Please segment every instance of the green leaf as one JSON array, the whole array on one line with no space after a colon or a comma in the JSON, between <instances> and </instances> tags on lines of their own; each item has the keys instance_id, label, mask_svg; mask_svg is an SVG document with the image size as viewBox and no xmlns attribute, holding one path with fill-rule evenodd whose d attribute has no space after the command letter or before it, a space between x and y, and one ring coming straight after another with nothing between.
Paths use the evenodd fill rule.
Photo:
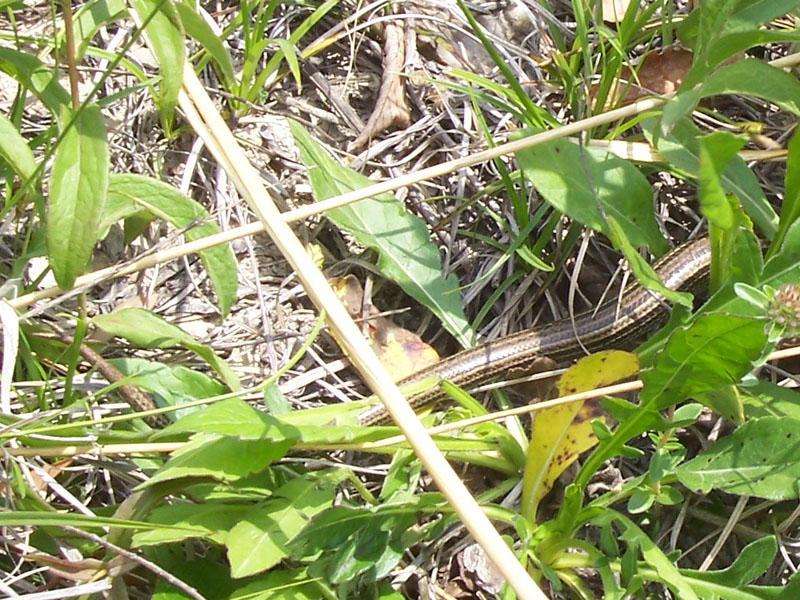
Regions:
<instances>
[{"instance_id":1,"label":"green leaf","mask_svg":"<svg viewBox=\"0 0 800 600\"><path fill-rule=\"evenodd\" d=\"M266 574L249 578L226 598L233 600L335 600L337 597L335 593L329 589L319 577L309 575L306 568L289 568L285 566L280 569L273 570ZM218 591L215 585L208 590L212 593L205 594L206 599L213 597L213 593Z\"/></svg>"},{"instance_id":2,"label":"green leaf","mask_svg":"<svg viewBox=\"0 0 800 600\"><path fill-rule=\"evenodd\" d=\"M219 69L220 77L223 82L225 89L232 89L235 84L235 76L233 66L221 40L190 3L185 1L179 1L174 5L180 17L182 24L187 34L205 49L213 59Z\"/></svg>"},{"instance_id":3,"label":"green leaf","mask_svg":"<svg viewBox=\"0 0 800 600\"><path fill-rule=\"evenodd\" d=\"M734 157L726 166L720 177L720 182L725 193L735 195L742 205L745 211L755 224L768 239L772 239L777 231L778 221L777 215L767 200L755 175L739 157ZM643 121L644 132L650 142L655 144L657 149L667 160L672 167L680 170L690 177L698 177L700 153L699 141L700 131L689 119L681 118L670 132L654 139L653 131L658 122L654 118Z\"/></svg>"},{"instance_id":4,"label":"green leaf","mask_svg":"<svg viewBox=\"0 0 800 600\"><path fill-rule=\"evenodd\" d=\"M36 168L36 162L32 151L28 145L27 141L19 132L10 120L0 112L0 155L9 165L23 182L32 176Z\"/></svg>"},{"instance_id":5,"label":"green leaf","mask_svg":"<svg viewBox=\"0 0 800 600\"><path fill-rule=\"evenodd\" d=\"M761 418L769 416L786 417L800 421L800 393L796 390L777 385L766 381L758 381L753 385L741 386L740 390L743 397L744 410L747 418Z\"/></svg>"},{"instance_id":6,"label":"green leaf","mask_svg":"<svg viewBox=\"0 0 800 600\"><path fill-rule=\"evenodd\" d=\"M74 33L76 48L76 58L79 62L83 57L86 50L97 32L104 26L119 20L127 14L126 4L121 0L93 0L83 5L74 15Z\"/></svg>"},{"instance_id":7,"label":"green leaf","mask_svg":"<svg viewBox=\"0 0 800 600\"><path fill-rule=\"evenodd\" d=\"M146 348L167 348L177 346L183 347L193 352L208 363L218 374L229 389L235 391L242 388L238 378L225 361L216 355L212 349L198 342L183 330L171 324L146 310L133 308L119 310L109 314L94 316L93 321L97 326L110 333L123 338L136 345Z\"/></svg>"},{"instance_id":8,"label":"green leaf","mask_svg":"<svg viewBox=\"0 0 800 600\"><path fill-rule=\"evenodd\" d=\"M295 441L299 439L299 432L296 428L254 408L240 399L230 398L193 412L167 428L158 435L167 435L180 431L197 433L201 432L232 436L245 440L270 440L274 442Z\"/></svg>"},{"instance_id":9,"label":"green leaf","mask_svg":"<svg viewBox=\"0 0 800 600\"><path fill-rule=\"evenodd\" d=\"M516 154L525 176L551 205L571 218L606 235L613 240L614 236L604 215L615 218L633 246L646 246L655 254L662 254L668 247L657 226L652 209L652 190L645 177L629 162L600 149L582 147L566 140L558 140L521 151Z\"/></svg>"},{"instance_id":10,"label":"green leaf","mask_svg":"<svg viewBox=\"0 0 800 600\"><path fill-rule=\"evenodd\" d=\"M705 78L702 89L702 97L724 94L739 94L752 96L764 99L777 105L781 108L796 115L800 115L800 83L793 75L757 59L745 59L726 66L722 67Z\"/></svg>"},{"instance_id":11,"label":"green leaf","mask_svg":"<svg viewBox=\"0 0 800 600\"><path fill-rule=\"evenodd\" d=\"M70 95L59 83L53 69L43 64L34 54L22 52L6 48L0 48L0 69L15 79L23 88L32 93L57 117L62 117L62 108L70 106Z\"/></svg>"},{"instance_id":12,"label":"green leaf","mask_svg":"<svg viewBox=\"0 0 800 600\"><path fill-rule=\"evenodd\" d=\"M145 31L151 48L158 63L161 77L159 85L159 112L166 128L170 129L178 96L182 83L182 77L185 59L185 44L182 23L172 0L131 0L131 6L138 14L141 21L146 24Z\"/></svg>"},{"instance_id":13,"label":"green leaf","mask_svg":"<svg viewBox=\"0 0 800 600\"><path fill-rule=\"evenodd\" d=\"M243 440L236 437L222 436L215 434L198 434L184 446L173 453L167 463L146 482L138 488L142 489L166 481L191 477L208 477L216 480L229 482L238 480L251 474L260 472L275 461L283 457L292 444L290 441L277 442L266 440Z\"/></svg>"},{"instance_id":14,"label":"green leaf","mask_svg":"<svg viewBox=\"0 0 800 600\"><path fill-rule=\"evenodd\" d=\"M109 173L109 156L103 117L97 105L88 105L78 113L73 124L64 134L54 154L50 183L50 192L46 220L46 233L49 261L58 285L63 289L69 289L76 278L85 268L89 262L94 244L97 240L101 218L105 207ZM63 121L69 120L65 113Z\"/></svg>"},{"instance_id":15,"label":"green leaf","mask_svg":"<svg viewBox=\"0 0 800 600\"><path fill-rule=\"evenodd\" d=\"M700 191L699 198L704 214L714 226L724 230L732 230L737 224L735 214L727 198L721 182L721 178L727 164L745 143L745 138L721 131L704 136L700 138L700 152L698 170L698 176Z\"/></svg>"},{"instance_id":16,"label":"green leaf","mask_svg":"<svg viewBox=\"0 0 800 600\"><path fill-rule=\"evenodd\" d=\"M326 215L338 227L352 234L359 243L378 252L378 268L384 276L398 284L403 290L429 309L440 319L447 330L464 346L474 345L474 335L463 312L456 279L452 276L446 280L442 277L440 257L437 249L430 241L427 229L422 221L406 212L404 206L389 194L383 195L330 211ZM316 200L322 200L373 184L369 179L340 165L329 157L298 123L290 121L290 126L300 151L301 158L308 169L308 175Z\"/></svg>"},{"instance_id":17,"label":"green leaf","mask_svg":"<svg viewBox=\"0 0 800 600\"><path fill-rule=\"evenodd\" d=\"M699 11L699 17L697 41L694 51L698 54L704 54L716 38L718 38L724 29L726 24L735 10L741 0L713 0L709 2L704 2Z\"/></svg>"},{"instance_id":18,"label":"green leaf","mask_svg":"<svg viewBox=\"0 0 800 600\"><path fill-rule=\"evenodd\" d=\"M709 583L723 584L731 590L746 585L765 572L772 562L777 552L777 544L775 536L769 535L761 538L750 543L740 551L733 564L726 568L714 571L706 571L682 570L682 574L691 576ZM727 594L723 596L727 599Z\"/></svg>"},{"instance_id":19,"label":"green leaf","mask_svg":"<svg viewBox=\"0 0 800 600\"><path fill-rule=\"evenodd\" d=\"M784 191L778 232L770 247L767 257L771 257L777 251L789 228L800 216L800 135L796 130L788 144L788 152L784 182Z\"/></svg>"},{"instance_id":20,"label":"green leaf","mask_svg":"<svg viewBox=\"0 0 800 600\"><path fill-rule=\"evenodd\" d=\"M185 367L181 365L170 365L138 358L115 358L107 361L127 376L127 382L135 385L144 391L153 395L158 406L175 406L201 399L214 397L226 393L227 389L223 384L205 374ZM176 411L174 415L178 417L200 409L194 407Z\"/></svg>"},{"instance_id":21,"label":"green leaf","mask_svg":"<svg viewBox=\"0 0 800 600\"><path fill-rule=\"evenodd\" d=\"M621 228L614 218L609 217L607 222L612 233L612 241L623 253L631 270L642 285L648 289L660 294L668 301L680 304L691 309L693 305L691 294L674 290L665 286L653 268L637 250L623 233Z\"/></svg>"},{"instance_id":22,"label":"green leaf","mask_svg":"<svg viewBox=\"0 0 800 600\"><path fill-rule=\"evenodd\" d=\"M692 460L680 466L676 471L679 479L686 487L699 493L706 493L715 488L733 494L753 496L774 500L797 499L800 495L800 421L787 417L766 417L747 422L730 435L723 438Z\"/></svg>"},{"instance_id":23,"label":"green leaf","mask_svg":"<svg viewBox=\"0 0 800 600\"><path fill-rule=\"evenodd\" d=\"M438 499L438 495L416 495L397 503L386 503L371 509L340 507L332 507L317 515L289 545L294 557L313 556L316 551L325 551L333 553L328 562L323 565L326 573L334 583L347 581L368 571L372 580L379 579L389 573L399 561L408 545L419 541L419 533L411 529L417 521L419 508Z\"/></svg>"},{"instance_id":24,"label":"green leaf","mask_svg":"<svg viewBox=\"0 0 800 600\"><path fill-rule=\"evenodd\" d=\"M656 358L654 367L641 374L644 386L640 396L642 404L654 402L658 408L664 408L696 395L738 382L753 366L764 351L767 342L763 320L716 313L702 315L690 326L676 330Z\"/></svg>"},{"instance_id":25,"label":"green leaf","mask_svg":"<svg viewBox=\"0 0 800 600\"><path fill-rule=\"evenodd\" d=\"M167 184L151 178L132 174L111 175L109 186L109 209L104 216L102 231L118 220L140 213L160 217L179 229L189 228L183 233L187 241L194 241L220 232L218 225L212 222L201 222L208 218L208 212L198 203ZM237 296L237 263L230 246L226 244L203 250L198 253L213 285L218 299L220 312L223 317L227 315Z\"/></svg>"},{"instance_id":26,"label":"green leaf","mask_svg":"<svg viewBox=\"0 0 800 600\"><path fill-rule=\"evenodd\" d=\"M749 30L754 30L774 19L784 16L797 8L797 0L757 0L753 1L740 1L733 15L725 21L723 29L724 33Z\"/></svg>"},{"instance_id":27,"label":"green leaf","mask_svg":"<svg viewBox=\"0 0 800 600\"><path fill-rule=\"evenodd\" d=\"M592 521L596 525L603 526L615 521L623 533L618 538L627 543L629 548L633 547L639 549L646 564L654 569L661 581L670 587L681 600L699 600L695 593L672 562L645 533L632 521L623 515L607 507L603 513Z\"/></svg>"},{"instance_id":28,"label":"green leaf","mask_svg":"<svg viewBox=\"0 0 800 600\"><path fill-rule=\"evenodd\" d=\"M133 546L138 547L177 542L192 538L205 538L221 544L224 539L224 534L240 520L244 514L252 508L248 505L218 502L203 504L193 503L187 504L160 505L148 513L148 522L166 525L170 527L140 532L133 535Z\"/></svg>"},{"instance_id":29,"label":"green leaf","mask_svg":"<svg viewBox=\"0 0 800 600\"><path fill-rule=\"evenodd\" d=\"M327 482L297 478L292 480L274 492L271 499L259 505L243 516L228 534L225 541L228 551L228 558L231 565L231 575L236 578L250 576L267 570L289 556L288 545L317 514L331 506L335 497L336 487Z\"/></svg>"}]
</instances>

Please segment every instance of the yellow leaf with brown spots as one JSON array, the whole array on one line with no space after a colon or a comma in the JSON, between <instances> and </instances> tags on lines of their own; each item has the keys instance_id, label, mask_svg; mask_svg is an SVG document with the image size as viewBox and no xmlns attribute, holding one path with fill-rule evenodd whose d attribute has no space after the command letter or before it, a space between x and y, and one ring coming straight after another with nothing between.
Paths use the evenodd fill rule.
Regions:
<instances>
[{"instance_id":1,"label":"yellow leaf with brown spots","mask_svg":"<svg viewBox=\"0 0 800 600\"><path fill-rule=\"evenodd\" d=\"M591 420L604 416L598 399L582 402L575 402L542 410L535 414L523 480L522 515L531 522L535 522L538 505L562 472L584 452L598 443L591 426ZM635 354L619 351L606 351L589 356L580 360L564 374L557 385L558 398L612 384L636 375L640 368Z\"/></svg>"}]
</instances>

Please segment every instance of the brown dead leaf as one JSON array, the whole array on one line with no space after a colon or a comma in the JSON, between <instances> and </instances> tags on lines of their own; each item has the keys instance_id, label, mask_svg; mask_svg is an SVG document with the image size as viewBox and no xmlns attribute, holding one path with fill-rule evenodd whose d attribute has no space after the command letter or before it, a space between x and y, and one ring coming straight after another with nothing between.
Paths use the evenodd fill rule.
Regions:
<instances>
[{"instance_id":1,"label":"brown dead leaf","mask_svg":"<svg viewBox=\"0 0 800 600\"><path fill-rule=\"evenodd\" d=\"M622 106L632 103L642 97L652 95L664 95L672 93L679 87L692 64L693 56L691 51L676 47L672 47L659 51L652 52L643 59L634 75L629 68L623 67L620 77L612 88L606 101L605 107L610 108L617 105ZM597 90L597 86L593 86L590 92L593 100Z\"/></svg>"},{"instance_id":2,"label":"brown dead leaf","mask_svg":"<svg viewBox=\"0 0 800 600\"><path fill-rule=\"evenodd\" d=\"M410 123L410 111L406 99L404 82L402 76L405 57L405 42L404 27L401 21L387 23L384 29L384 47L382 83L377 101L372 113L364 129L358 137L348 145L348 151L352 152L361 148L386 129L393 126L404 130Z\"/></svg>"},{"instance_id":3,"label":"brown dead leaf","mask_svg":"<svg viewBox=\"0 0 800 600\"><path fill-rule=\"evenodd\" d=\"M439 361L439 357L435 350L427 344L416 334L396 325L389 319L379 316L381 312L369 303L368 314L363 315L364 293L359 281L352 274L346 277L331 279L330 284L352 318L366 320L366 333L373 349L395 382Z\"/></svg>"},{"instance_id":4,"label":"brown dead leaf","mask_svg":"<svg viewBox=\"0 0 800 600\"><path fill-rule=\"evenodd\" d=\"M623 20L631 0L602 0L602 18L604 22L611 23L619 23Z\"/></svg>"}]
</instances>

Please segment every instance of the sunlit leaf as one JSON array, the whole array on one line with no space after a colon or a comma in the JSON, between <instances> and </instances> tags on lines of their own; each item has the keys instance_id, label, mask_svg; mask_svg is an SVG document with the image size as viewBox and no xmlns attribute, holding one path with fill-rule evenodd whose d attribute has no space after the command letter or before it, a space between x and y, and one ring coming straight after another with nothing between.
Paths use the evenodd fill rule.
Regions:
<instances>
[{"instance_id":1,"label":"sunlit leaf","mask_svg":"<svg viewBox=\"0 0 800 600\"><path fill-rule=\"evenodd\" d=\"M46 222L46 232L49 261L57 282L62 289L69 289L78 275L82 273L88 264L99 232L99 227L105 207L109 173L109 155L103 118L97 105L89 105L77 114L73 125L66 130L55 152L51 173ZM65 115L61 121L69 120Z\"/></svg>"}]
</instances>

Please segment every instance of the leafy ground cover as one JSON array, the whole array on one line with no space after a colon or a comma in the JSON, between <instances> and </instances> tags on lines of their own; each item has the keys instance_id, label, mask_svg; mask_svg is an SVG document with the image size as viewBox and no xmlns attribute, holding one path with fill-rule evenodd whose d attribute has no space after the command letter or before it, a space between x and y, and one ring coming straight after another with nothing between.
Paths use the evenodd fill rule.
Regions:
<instances>
[{"instance_id":1,"label":"leafy ground cover","mask_svg":"<svg viewBox=\"0 0 800 600\"><path fill-rule=\"evenodd\" d=\"M800 317L800 164L797 6L793 2L708 0L696 7L670 3L454 3L245 2L196 5L166 0L93 0L82 5L4 4L0 149L3 174L2 321L2 587L7 596L68 596L232 598L570 598L797 599L800 413L792 345ZM469 391L435 380L455 401L422 414L438 450L401 413L400 427L360 425L357 414L376 402L357 374L390 403L397 393L388 383L461 348L572 315L614 297L631 276L666 298L673 317L633 353L610 348L571 364L555 384ZM710 282L693 294L665 289L649 265L671 247L708 235L712 253Z\"/></svg>"}]
</instances>

